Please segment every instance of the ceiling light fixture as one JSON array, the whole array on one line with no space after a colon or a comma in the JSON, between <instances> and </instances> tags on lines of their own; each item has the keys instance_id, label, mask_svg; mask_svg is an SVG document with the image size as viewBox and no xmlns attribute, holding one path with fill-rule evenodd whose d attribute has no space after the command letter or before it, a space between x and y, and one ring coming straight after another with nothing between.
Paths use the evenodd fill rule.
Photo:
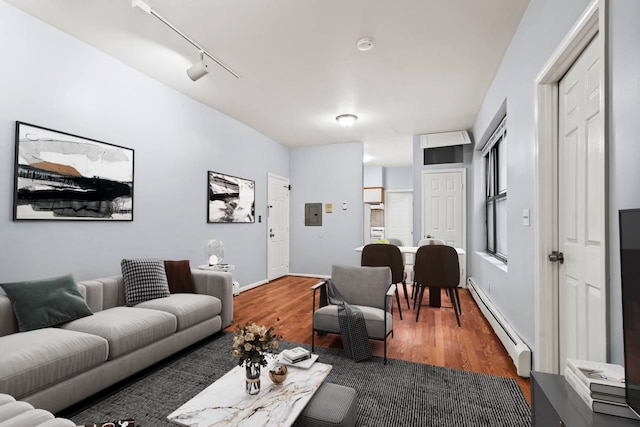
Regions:
<instances>
[{"instance_id":1,"label":"ceiling light fixture","mask_svg":"<svg viewBox=\"0 0 640 427\"><path fill-rule=\"evenodd\" d=\"M132 7L137 7L146 13L155 17L199 50L201 55L201 61L187 70L187 73L191 79L195 81L203 76L208 72L206 63L203 60L203 56L205 55L235 77L240 79L240 76L235 72L207 51L181 31L161 16L151 8L151 6L142 0L132 0ZM204 64L204 74L199 74L194 71L194 75L199 75L196 78L192 77L191 71L200 64ZM201 69L199 73L203 73Z\"/></svg>"},{"instance_id":2,"label":"ceiling light fixture","mask_svg":"<svg viewBox=\"0 0 640 427\"><path fill-rule=\"evenodd\" d=\"M356 115L352 114L343 114L336 117L337 122L344 127L349 127L353 125L356 121L358 118Z\"/></svg>"},{"instance_id":3,"label":"ceiling light fixture","mask_svg":"<svg viewBox=\"0 0 640 427\"><path fill-rule=\"evenodd\" d=\"M200 51L200 61L199 61L187 70L187 74L192 81L197 81L208 73L208 64L204 60L204 52Z\"/></svg>"}]
</instances>

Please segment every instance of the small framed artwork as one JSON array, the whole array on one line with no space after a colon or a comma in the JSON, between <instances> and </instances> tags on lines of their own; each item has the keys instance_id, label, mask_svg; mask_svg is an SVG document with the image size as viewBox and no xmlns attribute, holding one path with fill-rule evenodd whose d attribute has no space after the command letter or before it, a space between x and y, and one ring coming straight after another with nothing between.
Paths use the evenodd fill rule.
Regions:
<instances>
[{"instance_id":1,"label":"small framed artwork","mask_svg":"<svg viewBox=\"0 0 640 427\"><path fill-rule=\"evenodd\" d=\"M14 220L80 220L133 221L133 211L134 149L127 148L25 123L16 121L14 192Z\"/></svg>"},{"instance_id":2,"label":"small framed artwork","mask_svg":"<svg viewBox=\"0 0 640 427\"><path fill-rule=\"evenodd\" d=\"M252 180L236 177L216 172L208 171L207 177L208 189L207 222L212 223L251 223L255 222L255 182Z\"/></svg>"}]
</instances>

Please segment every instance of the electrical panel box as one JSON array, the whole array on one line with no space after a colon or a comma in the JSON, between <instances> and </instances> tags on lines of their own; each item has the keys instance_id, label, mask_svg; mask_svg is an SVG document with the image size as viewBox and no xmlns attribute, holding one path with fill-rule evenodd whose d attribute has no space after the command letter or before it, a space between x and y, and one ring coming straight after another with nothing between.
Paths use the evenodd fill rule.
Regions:
<instances>
[{"instance_id":1,"label":"electrical panel box","mask_svg":"<svg viewBox=\"0 0 640 427\"><path fill-rule=\"evenodd\" d=\"M322 203L305 203L305 226L322 226Z\"/></svg>"}]
</instances>

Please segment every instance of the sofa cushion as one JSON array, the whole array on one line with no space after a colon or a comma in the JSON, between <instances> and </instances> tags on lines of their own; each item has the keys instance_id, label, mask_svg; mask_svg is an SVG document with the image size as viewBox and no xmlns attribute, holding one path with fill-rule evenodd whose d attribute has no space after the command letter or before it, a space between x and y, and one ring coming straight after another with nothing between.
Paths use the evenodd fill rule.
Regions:
<instances>
[{"instance_id":1,"label":"sofa cushion","mask_svg":"<svg viewBox=\"0 0 640 427\"><path fill-rule=\"evenodd\" d=\"M393 323L391 314L387 312L386 334L384 322L383 310L367 306L355 306L361 309L365 320L365 323L369 337L379 339L383 339L391 331ZM338 313L338 305L329 305L316 310L313 315L314 323L314 328L329 332L340 333Z\"/></svg>"},{"instance_id":2,"label":"sofa cushion","mask_svg":"<svg viewBox=\"0 0 640 427\"><path fill-rule=\"evenodd\" d=\"M0 423L0 427L37 427L46 422L53 420L54 416L50 412L40 409L32 409L21 413L12 418Z\"/></svg>"},{"instance_id":3,"label":"sofa cushion","mask_svg":"<svg viewBox=\"0 0 640 427\"><path fill-rule=\"evenodd\" d=\"M121 264L125 293L126 305L132 307L142 302L157 298L166 297L170 295L166 274L163 261L158 259L122 259Z\"/></svg>"},{"instance_id":4,"label":"sofa cushion","mask_svg":"<svg viewBox=\"0 0 640 427\"><path fill-rule=\"evenodd\" d=\"M20 401L14 401L0 406L0 424L11 419L22 413L30 411L34 409L32 405L26 402Z\"/></svg>"},{"instance_id":5,"label":"sofa cushion","mask_svg":"<svg viewBox=\"0 0 640 427\"><path fill-rule=\"evenodd\" d=\"M19 398L99 365L108 359L108 345L106 340L98 336L57 328L47 328L27 332L8 335L0 338L0 392L7 393Z\"/></svg>"},{"instance_id":6,"label":"sofa cushion","mask_svg":"<svg viewBox=\"0 0 640 427\"><path fill-rule=\"evenodd\" d=\"M0 285L11 301L14 313L17 320L19 331L23 332L53 326L93 314L81 294L76 283L71 275L64 276L41 280L7 283Z\"/></svg>"},{"instance_id":7,"label":"sofa cushion","mask_svg":"<svg viewBox=\"0 0 640 427\"><path fill-rule=\"evenodd\" d=\"M65 329L101 336L108 341L109 353L108 359L112 360L166 337L175 332L177 327L177 321L174 315L162 311L133 307L115 307L95 313L93 316L76 320L60 326Z\"/></svg>"},{"instance_id":8,"label":"sofa cushion","mask_svg":"<svg viewBox=\"0 0 640 427\"><path fill-rule=\"evenodd\" d=\"M142 303L137 305L136 308L142 308L158 310L170 313L177 318L177 329L182 330L186 329L205 320L215 317L221 313L222 306L221 301L217 298L209 295L189 294L180 293L178 294L173 294L169 297L156 299Z\"/></svg>"},{"instance_id":9,"label":"sofa cushion","mask_svg":"<svg viewBox=\"0 0 640 427\"><path fill-rule=\"evenodd\" d=\"M195 290L192 277L190 265L188 260L175 261L165 260L164 263L170 293L195 293Z\"/></svg>"}]
</instances>

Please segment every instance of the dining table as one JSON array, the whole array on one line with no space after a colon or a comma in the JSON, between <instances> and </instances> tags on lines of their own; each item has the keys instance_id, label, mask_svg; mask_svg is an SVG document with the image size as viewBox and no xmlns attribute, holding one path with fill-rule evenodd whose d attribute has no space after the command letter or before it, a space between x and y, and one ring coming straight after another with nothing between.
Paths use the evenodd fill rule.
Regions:
<instances>
[{"instance_id":1,"label":"dining table","mask_svg":"<svg viewBox=\"0 0 640 427\"><path fill-rule=\"evenodd\" d=\"M435 288L429 287L429 306L434 307L441 307L441 288ZM464 276L466 261L465 263L465 258L466 254L464 249L455 247L455 249L458 254L459 259L460 271L460 283L463 284L465 280L465 274ZM402 254L416 254L419 246L398 246ZM358 252L362 252L364 246L360 246L354 249Z\"/></svg>"}]
</instances>

